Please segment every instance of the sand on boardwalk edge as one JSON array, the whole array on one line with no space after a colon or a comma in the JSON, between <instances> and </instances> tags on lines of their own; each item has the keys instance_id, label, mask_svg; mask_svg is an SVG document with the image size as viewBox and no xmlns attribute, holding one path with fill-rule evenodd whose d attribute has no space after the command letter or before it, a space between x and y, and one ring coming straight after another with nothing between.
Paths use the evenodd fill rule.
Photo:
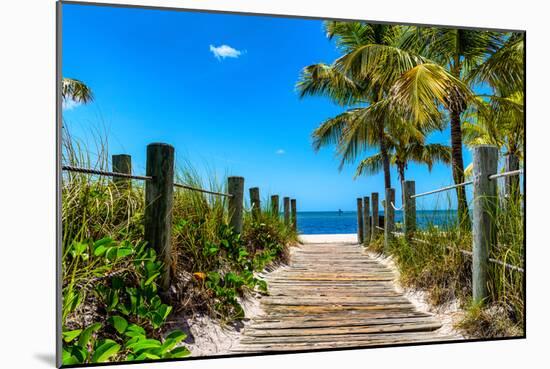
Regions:
<instances>
[{"instance_id":1,"label":"sand on boardwalk edge","mask_svg":"<svg viewBox=\"0 0 550 369\"><path fill-rule=\"evenodd\" d=\"M441 306L435 306L428 302L428 292L412 288L407 288L402 286L399 280L400 273L392 257L366 250L365 251L366 254L379 262L393 271L395 275L394 284L399 293L403 293L406 298L421 312L431 314L442 323L442 327L436 331L437 335L442 336L453 336L459 339L467 339L454 326L463 318L465 313L460 309L457 299Z\"/></svg>"}]
</instances>

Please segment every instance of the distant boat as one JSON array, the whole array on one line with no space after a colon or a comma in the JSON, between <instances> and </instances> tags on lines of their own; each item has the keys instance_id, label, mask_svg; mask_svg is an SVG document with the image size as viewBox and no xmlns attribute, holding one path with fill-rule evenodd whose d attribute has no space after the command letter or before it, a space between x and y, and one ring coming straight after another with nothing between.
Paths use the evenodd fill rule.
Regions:
<instances>
[{"instance_id":1,"label":"distant boat","mask_svg":"<svg viewBox=\"0 0 550 369\"><path fill-rule=\"evenodd\" d=\"M339 216L340 215L344 213L343 212L340 208L338 211Z\"/></svg>"}]
</instances>

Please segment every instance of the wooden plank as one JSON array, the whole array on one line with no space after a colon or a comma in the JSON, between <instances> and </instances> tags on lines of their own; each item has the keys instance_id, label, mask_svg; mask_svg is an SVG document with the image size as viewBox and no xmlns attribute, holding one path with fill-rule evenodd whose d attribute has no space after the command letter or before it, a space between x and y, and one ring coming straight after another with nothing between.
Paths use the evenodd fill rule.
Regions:
<instances>
[{"instance_id":1,"label":"wooden plank","mask_svg":"<svg viewBox=\"0 0 550 369\"><path fill-rule=\"evenodd\" d=\"M358 244L306 244L292 249L289 266L265 275L269 293L260 300L263 314L245 323L242 337L234 352L290 351L323 348L354 347L452 339L436 334L442 324L430 314L417 311L414 305L397 290L394 285L395 273L365 253Z\"/></svg>"}]
</instances>

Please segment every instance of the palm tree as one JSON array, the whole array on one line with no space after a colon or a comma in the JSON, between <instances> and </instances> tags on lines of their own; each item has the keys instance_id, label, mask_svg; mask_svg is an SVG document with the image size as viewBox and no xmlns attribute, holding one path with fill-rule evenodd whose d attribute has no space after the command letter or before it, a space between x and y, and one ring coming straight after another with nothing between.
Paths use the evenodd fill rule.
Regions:
<instances>
[{"instance_id":1,"label":"palm tree","mask_svg":"<svg viewBox=\"0 0 550 369\"><path fill-rule=\"evenodd\" d=\"M337 47L343 52L344 56L331 65L316 64L305 67L297 86L301 97L309 95L326 95L342 106L358 106L324 122L313 134L314 140L314 148L317 150L326 145L336 143L342 159L341 166L346 162L354 161L360 152L376 145L380 150L384 175L385 188L391 188L390 162L385 133L386 128L401 122L398 115L391 111L391 106L386 98L388 96L390 83L385 80L373 80L371 75L354 75L341 67L340 62L343 58L366 48L374 49L387 48L395 51L403 30L402 26L371 24L360 22L343 22L329 21L324 24L328 39L335 39ZM407 68L422 60L404 52L395 62ZM411 132L416 129L411 126ZM421 136L417 130L416 135Z\"/></svg>"},{"instance_id":2,"label":"palm tree","mask_svg":"<svg viewBox=\"0 0 550 369\"><path fill-rule=\"evenodd\" d=\"M443 105L449 115L451 134L452 160L452 172L455 185L464 182L462 116L470 103L475 103L471 89L481 76L494 78L480 67L501 50L505 40L505 34L500 32L429 27L420 29L409 33L404 44L411 48L446 70L459 83L464 90L460 92L455 88L448 89L443 97ZM466 226L469 226L468 208L464 186L456 187L459 216ZM428 96L426 101L407 101L417 105L414 109L426 109L422 104L429 104L429 100L434 101L433 97ZM413 83L417 83L416 80L422 76L412 70L407 78Z\"/></svg>"},{"instance_id":3,"label":"palm tree","mask_svg":"<svg viewBox=\"0 0 550 369\"><path fill-rule=\"evenodd\" d=\"M93 94L90 88L86 84L79 80L65 77L62 78L61 94L64 101L68 100L72 100L76 102L85 104L93 101Z\"/></svg>"},{"instance_id":4,"label":"palm tree","mask_svg":"<svg viewBox=\"0 0 550 369\"><path fill-rule=\"evenodd\" d=\"M426 144L415 137L410 137L404 129L399 132L394 131L387 135L388 149L390 153L390 162L397 167L399 177L403 192L403 184L406 179L405 173L409 163L414 162L427 165L429 172L437 162L448 164L451 162L451 147L444 145L435 143L431 144ZM359 164L356 171L355 176L378 174L382 167L382 157L380 153L376 153L364 159Z\"/></svg>"}]
</instances>

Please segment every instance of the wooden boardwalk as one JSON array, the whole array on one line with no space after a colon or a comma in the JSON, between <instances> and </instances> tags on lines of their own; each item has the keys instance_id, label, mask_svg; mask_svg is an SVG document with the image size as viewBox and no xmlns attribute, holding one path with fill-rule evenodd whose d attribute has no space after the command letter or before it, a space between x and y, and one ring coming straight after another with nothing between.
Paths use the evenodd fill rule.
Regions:
<instances>
[{"instance_id":1,"label":"wooden boardwalk","mask_svg":"<svg viewBox=\"0 0 550 369\"><path fill-rule=\"evenodd\" d=\"M392 271L365 253L360 245L347 243L316 243L302 245L293 249L289 266L277 270L267 276L269 295L261 299L262 314L246 324L239 343L232 351L242 353L307 350L437 341L452 339L436 332L442 324L429 314L417 311L412 303L395 289Z\"/></svg>"}]
</instances>

